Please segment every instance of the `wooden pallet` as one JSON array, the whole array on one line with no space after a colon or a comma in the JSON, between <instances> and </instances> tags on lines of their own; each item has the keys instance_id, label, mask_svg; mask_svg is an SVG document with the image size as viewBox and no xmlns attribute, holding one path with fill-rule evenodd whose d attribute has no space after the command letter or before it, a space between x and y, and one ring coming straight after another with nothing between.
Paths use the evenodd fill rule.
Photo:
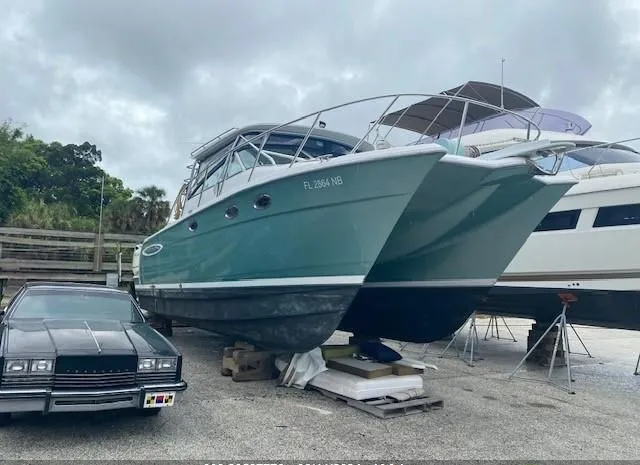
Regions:
<instances>
[{"instance_id":1,"label":"wooden pallet","mask_svg":"<svg viewBox=\"0 0 640 465\"><path fill-rule=\"evenodd\" d=\"M379 398L363 400L357 400L313 386L308 385L313 389L334 400L341 400L345 402L350 406L366 412L383 419L394 418L411 414L422 413L431 410L443 408L444 402L442 399L426 396L400 402L390 398Z\"/></svg>"}]
</instances>

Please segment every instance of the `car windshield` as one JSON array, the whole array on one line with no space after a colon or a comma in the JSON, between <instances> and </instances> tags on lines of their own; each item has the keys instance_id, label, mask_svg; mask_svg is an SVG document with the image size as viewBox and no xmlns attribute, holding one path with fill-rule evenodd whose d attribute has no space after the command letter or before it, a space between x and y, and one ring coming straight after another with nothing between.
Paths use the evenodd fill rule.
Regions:
<instances>
[{"instance_id":1,"label":"car windshield","mask_svg":"<svg viewBox=\"0 0 640 465\"><path fill-rule=\"evenodd\" d=\"M139 322L143 321L132 300L128 294L81 289L46 290L32 289L19 301L11 314L11 318L66 319L117 320L125 322Z\"/></svg>"}]
</instances>

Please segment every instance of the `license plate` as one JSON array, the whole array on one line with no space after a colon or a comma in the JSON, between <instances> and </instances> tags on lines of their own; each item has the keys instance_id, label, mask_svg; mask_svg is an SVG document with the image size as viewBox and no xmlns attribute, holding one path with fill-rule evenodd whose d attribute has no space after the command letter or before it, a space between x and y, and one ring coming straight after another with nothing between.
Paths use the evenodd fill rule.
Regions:
<instances>
[{"instance_id":1,"label":"license plate","mask_svg":"<svg viewBox=\"0 0 640 465\"><path fill-rule=\"evenodd\" d=\"M175 398L175 392L160 392L156 393L146 393L144 401L143 408L151 408L173 406Z\"/></svg>"}]
</instances>

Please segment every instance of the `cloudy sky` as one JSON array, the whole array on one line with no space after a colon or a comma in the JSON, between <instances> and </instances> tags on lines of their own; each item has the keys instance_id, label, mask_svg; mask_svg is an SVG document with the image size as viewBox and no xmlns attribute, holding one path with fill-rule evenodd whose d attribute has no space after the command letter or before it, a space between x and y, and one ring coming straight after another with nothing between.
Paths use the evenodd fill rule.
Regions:
<instances>
[{"instance_id":1,"label":"cloudy sky","mask_svg":"<svg viewBox=\"0 0 640 465\"><path fill-rule=\"evenodd\" d=\"M542 105L576 112L593 122L592 135L611 140L640 136L640 2L630 0L229 0L0 0L0 121L10 118L38 137L65 143L89 141L103 149L104 168L134 188L153 183L165 188L172 200L186 172L190 150L228 127L259 122L283 122L320 108L358 98L397 92L436 93L471 80L500 81L500 57L505 57L505 84L535 99ZM362 113L363 122L373 115Z\"/></svg>"}]
</instances>

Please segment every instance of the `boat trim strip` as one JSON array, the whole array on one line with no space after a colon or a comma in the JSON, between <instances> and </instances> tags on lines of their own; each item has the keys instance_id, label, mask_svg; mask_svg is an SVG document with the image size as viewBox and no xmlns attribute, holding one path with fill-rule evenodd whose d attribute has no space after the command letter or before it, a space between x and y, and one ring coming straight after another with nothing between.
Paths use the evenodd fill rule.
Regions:
<instances>
[{"instance_id":1,"label":"boat trim strip","mask_svg":"<svg viewBox=\"0 0 640 465\"><path fill-rule=\"evenodd\" d=\"M261 287L296 286L323 285L362 285L365 276L351 275L345 276L327 276L305 277L280 278L260 279L254 279L227 281L201 282L175 283L141 284L136 286L136 290L153 289L191 289L224 288Z\"/></svg>"},{"instance_id":2,"label":"boat trim strip","mask_svg":"<svg viewBox=\"0 0 640 465\"><path fill-rule=\"evenodd\" d=\"M379 288L408 287L412 288L423 287L427 287L431 288L440 287L446 288L451 287L491 287L495 285L497 279L455 279L453 280L437 280L415 281L380 282L365 282L362 287L373 288Z\"/></svg>"}]
</instances>

